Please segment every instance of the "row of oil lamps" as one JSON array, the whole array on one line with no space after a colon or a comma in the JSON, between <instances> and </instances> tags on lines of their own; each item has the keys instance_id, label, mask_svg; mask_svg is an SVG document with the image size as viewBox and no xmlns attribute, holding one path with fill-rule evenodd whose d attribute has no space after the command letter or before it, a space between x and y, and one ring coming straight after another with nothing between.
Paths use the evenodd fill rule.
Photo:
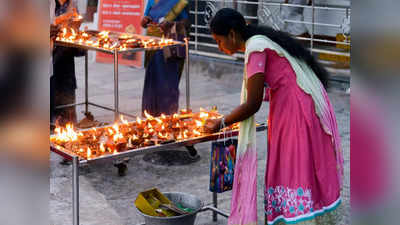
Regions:
<instances>
[{"instance_id":1,"label":"row of oil lamps","mask_svg":"<svg viewBox=\"0 0 400 225\"><path fill-rule=\"evenodd\" d=\"M92 35L85 31L77 30L73 28L69 27L65 27L61 29L56 38L56 41L71 43L105 49L106 50L112 50L117 49L121 51L134 48L146 48L163 47L171 45L175 43L172 39L167 39L161 38L160 40L156 39L141 39L135 38L128 34L121 34L118 38L114 38L110 37L110 31L103 31L99 32L95 35Z\"/></svg>"},{"instance_id":2,"label":"row of oil lamps","mask_svg":"<svg viewBox=\"0 0 400 225\"><path fill-rule=\"evenodd\" d=\"M197 113L193 113L182 109L179 114L167 115L162 115L158 117L154 117L145 112L146 119L142 119L138 117L133 121L128 122L121 115L120 123L116 123L111 126L79 131L74 128L72 124L68 124L64 127L57 127L54 132L55 134L49 138L55 147L61 147L82 158L87 159L91 159L111 154L116 154L127 150L166 143L173 141L181 141L187 139L203 136L203 127L206 120L221 117L216 110L207 111L202 109Z\"/></svg>"}]
</instances>

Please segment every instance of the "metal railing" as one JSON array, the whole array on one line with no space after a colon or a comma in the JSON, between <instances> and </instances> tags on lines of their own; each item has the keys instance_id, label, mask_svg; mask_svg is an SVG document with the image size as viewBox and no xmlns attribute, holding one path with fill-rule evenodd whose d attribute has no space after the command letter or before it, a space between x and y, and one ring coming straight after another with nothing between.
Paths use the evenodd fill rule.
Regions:
<instances>
[{"instance_id":1,"label":"metal railing","mask_svg":"<svg viewBox=\"0 0 400 225\"><path fill-rule=\"evenodd\" d=\"M190 34L191 38L190 45L191 53L219 58L234 60L239 60L243 59L243 54L236 54L232 56L225 55L219 51L216 43L209 32L208 21L217 10L224 7L234 8L243 14L245 18L248 22L256 22L259 24L266 25L278 30L282 30L282 25L289 23L296 24L304 24L307 28L310 37L296 37L308 46L311 52L318 54L328 54L345 57L350 57L350 52L336 47L336 45L347 46L352 46L349 37L349 31L344 30L351 28L345 22L350 20L351 9L349 0L347 4L338 5L328 4L322 5L318 5L318 0L315 4L315 0L311 1L311 5L304 5L292 4L274 1L262 0L247 1L237 0L191 0L189 13L192 21ZM304 14L308 13L311 18L300 20L281 19L281 12L284 7L300 7L304 9ZM344 41L332 40L336 34L343 34L345 38ZM329 14L334 16L333 21L323 21L323 15ZM324 29L334 34L328 35L324 34ZM320 36L315 32L319 30ZM254 7L249 10L248 7ZM334 3L338 1L330 1ZM324 38L330 36L331 38Z\"/></svg>"}]
</instances>

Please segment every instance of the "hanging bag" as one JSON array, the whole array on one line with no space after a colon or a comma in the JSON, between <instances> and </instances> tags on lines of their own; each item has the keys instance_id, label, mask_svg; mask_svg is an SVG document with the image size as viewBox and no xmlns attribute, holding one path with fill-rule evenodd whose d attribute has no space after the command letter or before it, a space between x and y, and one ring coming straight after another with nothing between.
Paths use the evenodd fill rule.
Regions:
<instances>
[{"instance_id":1,"label":"hanging bag","mask_svg":"<svg viewBox=\"0 0 400 225\"><path fill-rule=\"evenodd\" d=\"M230 130L231 136L228 140L227 138L225 129L223 132L223 140L220 139L212 143L211 148L210 175L210 181L209 190L212 192L221 193L230 190L232 190L234 177L234 172L236 157L236 152L238 140L232 138L232 132ZM225 128L224 119L221 122L221 128Z\"/></svg>"}]
</instances>

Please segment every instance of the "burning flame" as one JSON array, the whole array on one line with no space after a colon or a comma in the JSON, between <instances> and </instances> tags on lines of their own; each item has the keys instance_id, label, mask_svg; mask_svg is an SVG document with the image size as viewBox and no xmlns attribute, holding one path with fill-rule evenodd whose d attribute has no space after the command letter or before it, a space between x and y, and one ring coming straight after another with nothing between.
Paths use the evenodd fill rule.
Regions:
<instances>
[{"instance_id":1,"label":"burning flame","mask_svg":"<svg viewBox=\"0 0 400 225\"><path fill-rule=\"evenodd\" d=\"M154 117L147 113L146 109L144 112L146 118L150 120L153 120L154 118Z\"/></svg>"},{"instance_id":2,"label":"burning flame","mask_svg":"<svg viewBox=\"0 0 400 225\"><path fill-rule=\"evenodd\" d=\"M166 118L167 117L163 114L161 114L161 117L164 121Z\"/></svg>"},{"instance_id":3,"label":"burning flame","mask_svg":"<svg viewBox=\"0 0 400 225\"><path fill-rule=\"evenodd\" d=\"M132 141L132 137L131 136L128 140L128 142L127 146L129 147L133 147Z\"/></svg>"},{"instance_id":4,"label":"burning flame","mask_svg":"<svg viewBox=\"0 0 400 225\"><path fill-rule=\"evenodd\" d=\"M164 123L163 122L161 119L157 118L154 119L160 124Z\"/></svg>"},{"instance_id":5,"label":"burning flame","mask_svg":"<svg viewBox=\"0 0 400 225\"><path fill-rule=\"evenodd\" d=\"M201 134L199 131L195 130L193 130L193 133L196 135L200 136Z\"/></svg>"},{"instance_id":6,"label":"burning flame","mask_svg":"<svg viewBox=\"0 0 400 225\"><path fill-rule=\"evenodd\" d=\"M197 120L195 120L196 126L198 127L202 127L203 123L201 121Z\"/></svg>"},{"instance_id":7,"label":"burning flame","mask_svg":"<svg viewBox=\"0 0 400 225\"><path fill-rule=\"evenodd\" d=\"M137 116L136 120L139 125L142 123L142 120L138 117Z\"/></svg>"},{"instance_id":8,"label":"burning flame","mask_svg":"<svg viewBox=\"0 0 400 225\"><path fill-rule=\"evenodd\" d=\"M119 128L118 124L115 123L112 127L113 127L113 129L117 132L115 133L119 133Z\"/></svg>"},{"instance_id":9,"label":"burning flame","mask_svg":"<svg viewBox=\"0 0 400 225\"><path fill-rule=\"evenodd\" d=\"M178 140L184 139L183 138L181 131L177 137Z\"/></svg>"},{"instance_id":10,"label":"burning flame","mask_svg":"<svg viewBox=\"0 0 400 225\"><path fill-rule=\"evenodd\" d=\"M74 29L72 28L70 28L72 35L75 36L77 35Z\"/></svg>"},{"instance_id":11,"label":"burning flame","mask_svg":"<svg viewBox=\"0 0 400 225\"><path fill-rule=\"evenodd\" d=\"M138 41L135 39L130 39L125 42L127 43L132 43Z\"/></svg>"},{"instance_id":12,"label":"burning flame","mask_svg":"<svg viewBox=\"0 0 400 225\"><path fill-rule=\"evenodd\" d=\"M132 37L128 34L124 33L120 35L121 40L122 39L126 39Z\"/></svg>"},{"instance_id":13,"label":"burning flame","mask_svg":"<svg viewBox=\"0 0 400 225\"><path fill-rule=\"evenodd\" d=\"M91 150L88 146L87 151L87 159L90 159L92 154Z\"/></svg>"},{"instance_id":14,"label":"burning flame","mask_svg":"<svg viewBox=\"0 0 400 225\"><path fill-rule=\"evenodd\" d=\"M125 44L122 45L118 48L122 51L126 50L127 49L127 45Z\"/></svg>"},{"instance_id":15,"label":"burning flame","mask_svg":"<svg viewBox=\"0 0 400 225\"><path fill-rule=\"evenodd\" d=\"M56 136L56 140L64 142L75 141L79 140L78 139L78 135L74 130L74 129L73 125L68 123L67 125L66 123L66 128L64 129L60 127L57 127L55 130Z\"/></svg>"},{"instance_id":16,"label":"burning flame","mask_svg":"<svg viewBox=\"0 0 400 225\"><path fill-rule=\"evenodd\" d=\"M100 147L101 152L103 152L104 154L105 150L104 143L102 143L101 142Z\"/></svg>"},{"instance_id":17,"label":"burning flame","mask_svg":"<svg viewBox=\"0 0 400 225\"><path fill-rule=\"evenodd\" d=\"M113 49L118 46L118 42L116 42L109 48L112 49Z\"/></svg>"},{"instance_id":18,"label":"burning flame","mask_svg":"<svg viewBox=\"0 0 400 225\"><path fill-rule=\"evenodd\" d=\"M161 138L167 139L168 137L168 135L166 134L164 135L160 132L158 132L158 136Z\"/></svg>"},{"instance_id":19,"label":"burning flame","mask_svg":"<svg viewBox=\"0 0 400 225\"><path fill-rule=\"evenodd\" d=\"M121 120L123 124L128 125L128 121L124 119L123 115L120 115L120 120Z\"/></svg>"},{"instance_id":20,"label":"burning flame","mask_svg":"<svg viewBox=\"0 0 400 225\"><path fill-rule=\"evenodd\" d=\"M108 38L108 36L110 32L111 31L103 31L99 33L99 37L100 36L103 38Z\"/></svg>"},{"instance_id":21,"label":"burning flame","mask_svg":"<svg viewBox=\"0 0 400 225\"><path fill-rule=\"evenodd\" d=\"M113 137L113 141L116 142L120 139L124 138L123 137L122 133L116 133Z\"/></svg>"},{"instance_id":22,"label":"burning flame","mask_svg":"<svg viewBox=\"0 0 400 225\"><path fill-rule=\"evenodd\" d=\"M173 113L173 118L175 119L179 118L179 115L175 113L174 115Z\"/></svg>"},{"instance_id":23,"label":"burning flame","mask_svg":"<svg viewBox=\"0 0 400 225\"><path fill-rule=\"evenodd\" d=\"M108 131L110 135L113 135L114 133L112 129L108 128Z\"/></svg>"},{"instance_id":24,"label":"burning flame","mask_svg":"<svg viewBox=\"0 0 400 225\"><path fill-rule=\"evenodd\" d=\"M200 118L204 119L208 118L209 114L208 116L208 113L204 112L200 112L200 116L199 114Z\"/></svg>"},{"instance_id":25,"label":"burning flame","mask_svg":"<svg viewBox=\"0 0 400 225\"><path fill-rule=\"evenodd\" d=\"M160 47L161 46L165 45L169 45L173 43L173 40L171 39L165 39L164 36L164 34L159 42ZM154 39L149 39L152 40Z\"/></svg>"}]
</instances>

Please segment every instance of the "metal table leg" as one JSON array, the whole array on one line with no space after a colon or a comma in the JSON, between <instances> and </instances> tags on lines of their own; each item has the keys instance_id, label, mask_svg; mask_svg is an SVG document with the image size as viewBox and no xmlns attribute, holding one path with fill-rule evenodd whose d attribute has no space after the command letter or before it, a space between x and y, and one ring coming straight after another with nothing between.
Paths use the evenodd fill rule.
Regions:
<instances>
[{"instance_id":1,"label":"metal table leg","mask_svg":"<svg viewBox=\"0 0 400 225\"><path fill-rule=\"evenodd\" d=\"M117 121L119 116L119 92L118 87L119 89L118 71L118 51L116 48L114 51L114 107L115 111L114 116L115 121Z\"/></svg>"},{"instance_id":2,"label":"metal table leg","mask_svg":"<svg viewBox=\"0 0 400 225\"><path fill-rule=\"evenodd\" d=\"M190 84L189 67L189 38L185 38L186 54L186 109L189 110L190 108Z\"/></svg>"},{"instance_id":3,"label":"metal table leg","mask_svg":"<svg viewBox=\"0 0 400 225\"><path fill-rule=\"evenodd\" d=\"M76 156L73 157L72 172L72 193L73 197L72 201L73 207L73 225L79 225L79 158Z\"/></svg>"},{"instance_id":4,"label":"metal table leg","mask_svg":"<svg viewBox=\"0 0 400 225\"><path fill-rule=\"evenodd\" d=\"M188 152L190 156L191 157L193 158L198 157L198 153L196 149L195 150L194 145L188 145L190 146L185 146L185 147Z\"/></svg>"},{"instance_id":5,"label":"metal table leg","mask_svg":"<svg viewBox=\"0 0 400 225\"><path fill-rule=\"evenodd\" d=\"M213 192L213 205L216 209L218 208L218 204L217 193L215 192ZM218 215L216 211L213 211L213 220L214 222L217 221L218 218L217 217Z\"/></svg>"},{"instance_id":6,"label":"metal table leg","mask_svg":"<svg viewBox=\"0 0 400 225\"><path fill-rule=\"evenodd\" d=\"M86 51L85 54L85 114L89 113L88 112L88 51Z\"/></svg>"}]
</instances>

